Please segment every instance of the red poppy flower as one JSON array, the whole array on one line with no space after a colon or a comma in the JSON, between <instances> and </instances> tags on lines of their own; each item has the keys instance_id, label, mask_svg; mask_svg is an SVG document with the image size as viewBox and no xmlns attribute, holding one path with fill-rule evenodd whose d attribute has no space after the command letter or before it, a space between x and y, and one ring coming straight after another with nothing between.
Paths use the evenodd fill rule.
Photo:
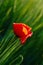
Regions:
<instances>
[{"instance_id":1,"label":"red poppy flower","mask_svg":"<svg viewBox=\"0 0 43 65\"><path fill-rule=\"evenodd\" d=\"M28 25L21 23L13 23L13 28L14 32L20 39L22 44L25 42L27 38L32 36L31 27L28 26Z\"/></svg>"}]
</instances>

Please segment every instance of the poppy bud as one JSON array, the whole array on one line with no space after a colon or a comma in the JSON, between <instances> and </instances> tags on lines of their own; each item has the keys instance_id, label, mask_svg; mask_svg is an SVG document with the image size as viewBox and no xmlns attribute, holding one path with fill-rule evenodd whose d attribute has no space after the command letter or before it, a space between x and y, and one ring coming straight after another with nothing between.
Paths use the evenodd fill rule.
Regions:
<instances>
[{"instance_id":1,"label":"poppy bud","mask_svg":"<svg viewBox=\"0 0 43 65\"><path fill-rule=\"evenodd\" d=\"M27 38L32 36L31 27L28 26L28 25L21 23L13 23L13 28L14 32L20 39L22 44L25 42Z\"/></svg>"}]
</instances>

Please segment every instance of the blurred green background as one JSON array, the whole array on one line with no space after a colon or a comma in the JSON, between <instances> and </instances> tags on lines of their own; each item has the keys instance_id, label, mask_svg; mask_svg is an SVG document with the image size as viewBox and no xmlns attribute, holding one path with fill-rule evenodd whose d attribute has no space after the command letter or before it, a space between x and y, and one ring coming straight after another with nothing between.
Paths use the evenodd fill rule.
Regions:
<instances>
[{"instance_id":1,"label":"blurred green background","mask_svg":"<svg viewBox=\"0 0 43 65\"><path fill-rule=\"evenodd\" d=\"M43 65L43 0L0 0L0 65ZM12 24L15 22L21 22L26 24L30 26L31 27L32 27L33 34L32 37L27 39L24 45L22 45L19 39L13 32Z\"/></svg>"}]
</instances>

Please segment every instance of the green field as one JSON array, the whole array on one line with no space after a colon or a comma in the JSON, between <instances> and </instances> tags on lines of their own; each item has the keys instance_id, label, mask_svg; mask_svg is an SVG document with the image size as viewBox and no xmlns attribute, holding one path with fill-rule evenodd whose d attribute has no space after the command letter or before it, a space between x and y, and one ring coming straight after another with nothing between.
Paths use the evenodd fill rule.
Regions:
<instances>
[{"instance_id":1,"label":"green field","mask_svg":"<svg viewBox=\"0 0 43 65\"><path fill-rule=\"evenodd\" d=\"M3 1L0 0L0 65L43 65L43 0L1 0ZM33 33L32 37L27 39L24 45L22 45L20 40L13 32L13 25L14 21L16 23L20 23L18 22L24 23L28 25L32 28Z\"/></svg>"}]
</instances>

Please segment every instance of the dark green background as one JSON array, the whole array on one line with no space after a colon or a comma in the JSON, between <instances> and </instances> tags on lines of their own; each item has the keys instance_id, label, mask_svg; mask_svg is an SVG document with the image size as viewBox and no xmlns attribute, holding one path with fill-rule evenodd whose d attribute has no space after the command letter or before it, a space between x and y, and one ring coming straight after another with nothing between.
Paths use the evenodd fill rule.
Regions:
<instances>
[{"instance_id":1,"label":"dark green background","mask_svg":"<svg viewBox=\"0 0 43 65\"><path fill-rule=\"evenodd\" d=\"M43 65L43 0L2 0L4 1L0 1L0 65ZM13 32L12 24L15 22L17 23L20 22L24 23L30 26L31 27L32 27L33 34L32 37L27 39L24 45L22 45L19 39Z\"/></svg>"}]
</instances>

